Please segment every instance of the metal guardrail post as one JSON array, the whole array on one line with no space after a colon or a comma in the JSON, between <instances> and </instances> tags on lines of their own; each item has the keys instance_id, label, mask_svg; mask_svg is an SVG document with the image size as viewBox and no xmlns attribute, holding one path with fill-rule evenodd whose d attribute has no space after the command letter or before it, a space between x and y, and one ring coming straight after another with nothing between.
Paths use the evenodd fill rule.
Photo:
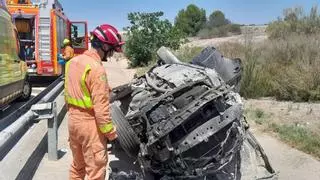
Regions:
<instances>
[{"instance_id":1,"label":"metal guardrail post","mask_svg":"<svg viewBox=\"0 0 320 180\"><path fill-rule=\"evenodd\" d=\"M48 156L49 160L58 160L58 133L57 116L57 111L56 104L54 101L52 109L53 118L50 121L49 118L47 124L48 128Z\"/></svg>"},{"instance_id":2,"label":"metal guardrail post","mask_svg":"<svg viewBox=\"0 0 320 180\"><path fill-rule=\"evenodd\" d=\"M56 105L55 101L50 103L46 103L38 104L33 105L31 109L35 114L38 117L34 120L36 121L43 120L47 119L48 133L48 156L49 160L53 160L54 161L58 160L58 136L57 111Z\"/></svg>"}]
</instances>

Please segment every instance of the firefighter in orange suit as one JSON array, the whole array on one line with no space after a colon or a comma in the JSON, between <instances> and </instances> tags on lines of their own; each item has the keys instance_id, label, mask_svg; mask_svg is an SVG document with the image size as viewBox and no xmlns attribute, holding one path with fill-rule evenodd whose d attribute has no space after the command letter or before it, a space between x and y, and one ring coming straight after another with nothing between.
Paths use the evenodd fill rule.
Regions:
<instances>
[{"instance_id":1,"label":"firefighter in orange suit","mask_svg":"<svg viewBox=\"0 0 320 180\"><path fill-rule=\"evenodd\" d=\"M69 61L70 59L74 57L74 50L71 45L71 43L69 39L64 39L63 44L64 47L63 58L65 61Z\"/></svg>"},{"instance_id":2,"label":"firefighter in orange suit","mask_svg":"<svg viewBox=\"0 0 320 180\"><path fill-rule=\"evenodd\" d=\"M84 52L83 54L75 57L66 63L65 88L65 98L68 108L68 123L70 147L73 155L73 160L70 171L70 179L75 180L83 180L87 174L87 180L104 180L107 174L108 156L106 149L106 141L112 141L117 138L116 131L111 119L109 108L109 89L105 70L101 61L106 61L108 57L112 57L114 52L122 52L121 48L124 43L117 29L112 26L107 24L103 24L94 29L91 40L92 49Z\"/></svg>"},{"instance_id":3,"label":"firefighter in orange suit","mask_svg":"<svg viewBox=\"0 0 320 180\"><path fill-rule=\"evenodd\" d=\"M58 60L59 58L59 64L61 64L62 69L62 73L64 76L65 72L65 63L74 57L74 49L72 47L70 40L66 38L65 40L64 38L63 45L64 51L62 55L59 55Z\"/></svg>"}]
</instances>

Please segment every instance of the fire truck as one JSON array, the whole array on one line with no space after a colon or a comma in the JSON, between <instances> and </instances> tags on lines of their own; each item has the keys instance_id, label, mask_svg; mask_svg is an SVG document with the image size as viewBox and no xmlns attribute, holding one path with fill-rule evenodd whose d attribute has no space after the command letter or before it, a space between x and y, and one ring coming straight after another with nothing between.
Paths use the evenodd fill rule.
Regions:
<instances>
[{"instance_id":1,"label":"fire truck","mask_svg":"<svg viewBox=\"0 0 320 180\"><path fill-rule=\"evenodd\" d=\"M7 0L7 6L9 11L12 15L13 21L17 28L18 34L20 38L20 58L26 61L28 68L29 76L56 77L62 73L61 66L58 62L58 56L63 53L63 41L66 37L70 40L75 51L75 54L79 54L88 49L88 40L87 23L84 21L79 21L73 22L68 19L62 6L58 0L38 0L34 1L28 0Z\"/></svg>"}]
</instances>

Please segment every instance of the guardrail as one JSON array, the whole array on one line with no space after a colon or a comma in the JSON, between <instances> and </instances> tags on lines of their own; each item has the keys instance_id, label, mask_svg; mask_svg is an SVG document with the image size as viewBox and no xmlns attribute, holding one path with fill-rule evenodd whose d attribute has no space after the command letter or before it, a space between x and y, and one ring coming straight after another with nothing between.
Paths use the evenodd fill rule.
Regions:
<instances>
[{"instance_id":1,"label":"guardrail","mask_svg":"<svg viewBox=\"0 0 320 180\"><path fill-rule=\"evenodd\" d=\"M1 131L7 127L19 118L28 111L30 110L31 106L37 103L41 103L42 98L44 102L45 101L51 101L55 98L53 97L50 98L48 95L45 99L44 97L51 91L60 83L63 81L61 80L63 79L59 78L53 82L45 89L38 94L38 95L27 102L22 106L18 109L4 118L0 120L0 131Z\"/></svg>"},{"instance_id":2,"label":"guardrail","mask_svg":"<svg viewBox=\"0 0 320 180\"><path fill-rule=\"evenodd\" d=\"M57 111L56 104L55 102L51 102L49 103L45 103L33 105L31 108L32 112L38 117L33 120L38 121L43 120L47 120L48 134L48 156L49 160L58 160L58 128Z\"/></svg>"},{"instance_id":3,"label":"guardrail","mask_svg":"<svg viewBox=\"0 0 320 180\"><path fill-rule=\"evenodd\" d=\"M28 110L23 114L11 124L0 132L0 152L3 153L3 150L7 149L9 144L16 139L16 138L28 123L44 119L48 119L48 137L49 143L48 141L49 160L58 160L57 151L57 120L56 118L57 114L56 110L55 105L52 101L62 92L64 83L60 77L47 88L36 97L31 100L21 111ZM14 114L7 118L12 121Z\"/></svg>"}]
</instances>

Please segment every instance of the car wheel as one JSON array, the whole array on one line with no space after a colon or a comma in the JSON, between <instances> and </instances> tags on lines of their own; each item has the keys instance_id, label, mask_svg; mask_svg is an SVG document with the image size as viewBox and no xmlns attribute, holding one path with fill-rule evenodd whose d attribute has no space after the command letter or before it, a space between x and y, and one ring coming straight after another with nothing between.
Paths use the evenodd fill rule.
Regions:
<instances>
[{"instance_id":1,"label":"car wheel","mask_svg":"<svg viewBox=\"0 0 320 180\"><path fill-rule=\"evenodd\" d=\"M25 80L22 91L22 93L19 99L21 101L25 101L29 99L31 95L32 89L32 87L29 81L27 80Z\"/></svg>"},{"instance_id":2,"label":"car wheel","mask_svg":"<svg viewBox=\"0 0 320 180\"><path fill-rule=\"evenodd\" d=\"M139 140L134 131L127 120L126 119L123 113L120 109L119 106L120 106L120 102L119 101L115 101L115 102L111 104L111 112L112 120L113 122L116 127L118 137L117 141L118 140L120 144L123 149L129 156L133 157L137 157L139 150L139 144L140 144Z\"/></svg>"}]
</instances>

